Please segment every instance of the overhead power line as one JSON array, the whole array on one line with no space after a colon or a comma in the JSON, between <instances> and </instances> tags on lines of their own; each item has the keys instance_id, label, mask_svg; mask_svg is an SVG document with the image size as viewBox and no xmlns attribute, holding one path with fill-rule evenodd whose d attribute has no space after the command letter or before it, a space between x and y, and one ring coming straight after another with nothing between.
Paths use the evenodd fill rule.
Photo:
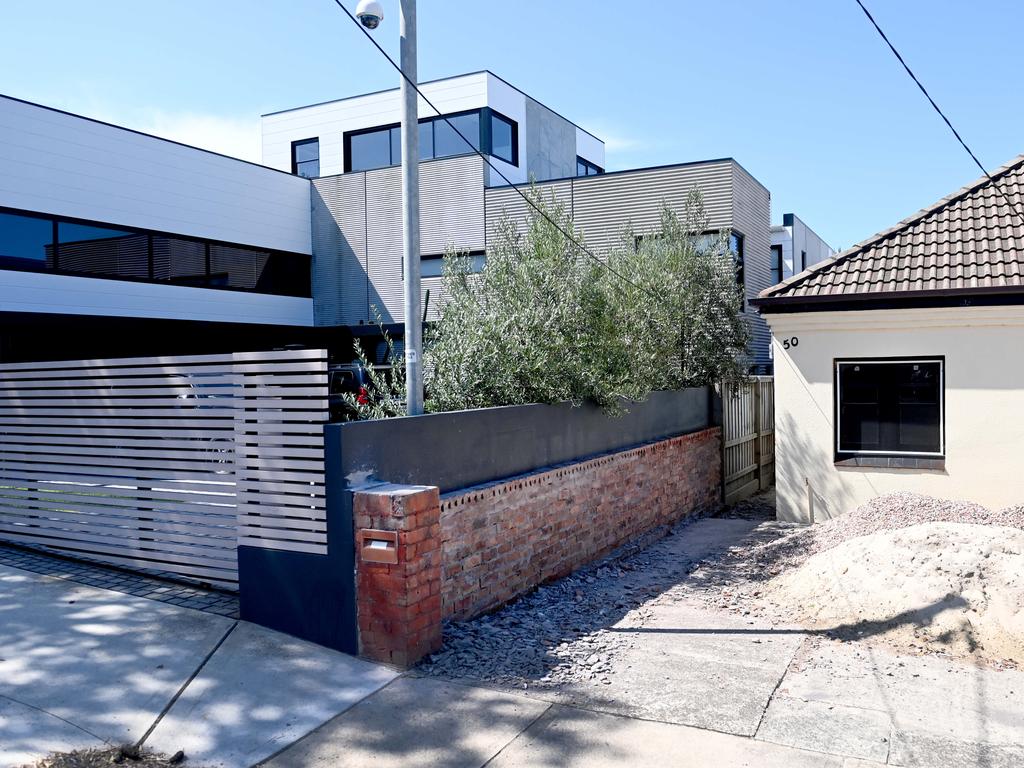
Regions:
<instances>
[{"instance_id":1,"label":"overhead power line","mask_svg":"<svg viewBox=\"0 0 1024 768\"><path fill-rule=\"evenodd\" d=\"M947 126L960 144L989 181L1002 196L1012 211L1018 218L1024 225L1024 214L1021 210L1010 198L1003 186L994 179L947 117L909 66L861 0L854 0L915 84Z\"/></svg>"},{"instance_id":2,"label":"overhead power line","mask_svg":"<svg viewBox=\"0 0 1024 768\"><path fill-rule=\"evenodd\" d=\"M539 206L515 184L497 167L492 163L488 156L473 144L433 103L406 74L401 67L386 51L340 0L334 0L335 3L418 95L466 144L478 156L535 211L554 227L572 244L588 257L617 278L643 292L653 299L661 301L663 297L658 296L654 291L631 280L592 252L571 233Z\"/></svg>"}]
</instances>

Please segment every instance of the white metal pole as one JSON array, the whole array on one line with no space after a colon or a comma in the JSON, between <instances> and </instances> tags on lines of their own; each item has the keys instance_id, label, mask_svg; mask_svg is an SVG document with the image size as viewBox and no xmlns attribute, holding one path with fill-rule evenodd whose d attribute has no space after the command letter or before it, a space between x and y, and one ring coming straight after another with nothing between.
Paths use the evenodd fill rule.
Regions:
<instances>
[{"instance_id":1,"label":"white metal pole","mask_svg":"<svg viewBox=\"0 0 1024 768\"><path fill-rule=\"evenodd\" d=\"M417 83L416 20L416 0L400 0L400 64L403 74L400 89L403 108L401 126L402 168L404 307L405 336L404 341L408 415L423 414L421 284L419 216L419 200L418 95L413 85Z\"/></svg>"}]
</instances>

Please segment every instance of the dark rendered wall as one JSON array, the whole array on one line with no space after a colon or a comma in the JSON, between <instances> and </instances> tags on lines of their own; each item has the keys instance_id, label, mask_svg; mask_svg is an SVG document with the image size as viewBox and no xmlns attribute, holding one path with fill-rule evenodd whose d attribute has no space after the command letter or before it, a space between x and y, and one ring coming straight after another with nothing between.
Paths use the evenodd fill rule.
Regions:
<instances>
[{"instance_id":1,"label":"dark rendered wall","mask_svg":"<svg viewBox=\"0 0 1024 768\"><path fill-rule=\"evenodd\" d=\"M626 404L627 413L611 418L594 405L528 405L434 414L418 417L328 425L325 437L341 464L328 467L328 475L350 487L374 481L437 486L444 493L674 436L694 432L713 424L713 396L708 388L693 388L685 390L653 393L645 402Z\"/></svg>"}]
</instances>

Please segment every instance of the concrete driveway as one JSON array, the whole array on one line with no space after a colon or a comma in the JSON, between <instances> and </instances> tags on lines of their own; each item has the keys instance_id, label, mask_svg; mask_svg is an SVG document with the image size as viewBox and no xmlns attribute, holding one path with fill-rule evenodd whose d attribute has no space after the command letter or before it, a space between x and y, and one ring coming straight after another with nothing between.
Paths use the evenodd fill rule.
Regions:
<instances>
[{"instance_id":1,"label":"concrete driveway","mask_svg":"<svg viewBox=\"0 0 1024 768\"><path fill-rule=\"evenodd\" d=\"M243 622L208 613L0 565L0 766L17 766L55 750L137 742L145 736L145 745L172 754L182 748L192 760L212 765L245 766L267 757L394 679L397 672Z\"/></svg>"}]
</instances>

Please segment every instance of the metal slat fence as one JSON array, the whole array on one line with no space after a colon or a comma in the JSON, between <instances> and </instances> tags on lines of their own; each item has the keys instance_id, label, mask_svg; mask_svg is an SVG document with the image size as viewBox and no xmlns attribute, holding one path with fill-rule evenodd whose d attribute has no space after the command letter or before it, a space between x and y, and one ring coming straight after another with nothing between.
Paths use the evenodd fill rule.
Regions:
<instances>
[{"instance_id":1,"label":"metal slat fence","mask_svg":"<svg viewBox=\"0 0 1024 768\"><path fill-rule=\"evenodd\" d=\"M326 553L323 448L323 425L328 419L327 358L322 349L237 354L0 364L0 538L115 564L164 572L228 588L237 588L237 545Z\"/></svg>"},{"instance_id":2,"label":"metal slat fence","mask_svg":"<svg viewBox=\"0 0 1024 768\"><path fill-rule=\"evenodd\" d=\"M773 485L775 470L774 435L774 378L769 376L754 376L741 383L722 385L723 496L727 504L746 498Z\"/></svg>"}]
</instances>

